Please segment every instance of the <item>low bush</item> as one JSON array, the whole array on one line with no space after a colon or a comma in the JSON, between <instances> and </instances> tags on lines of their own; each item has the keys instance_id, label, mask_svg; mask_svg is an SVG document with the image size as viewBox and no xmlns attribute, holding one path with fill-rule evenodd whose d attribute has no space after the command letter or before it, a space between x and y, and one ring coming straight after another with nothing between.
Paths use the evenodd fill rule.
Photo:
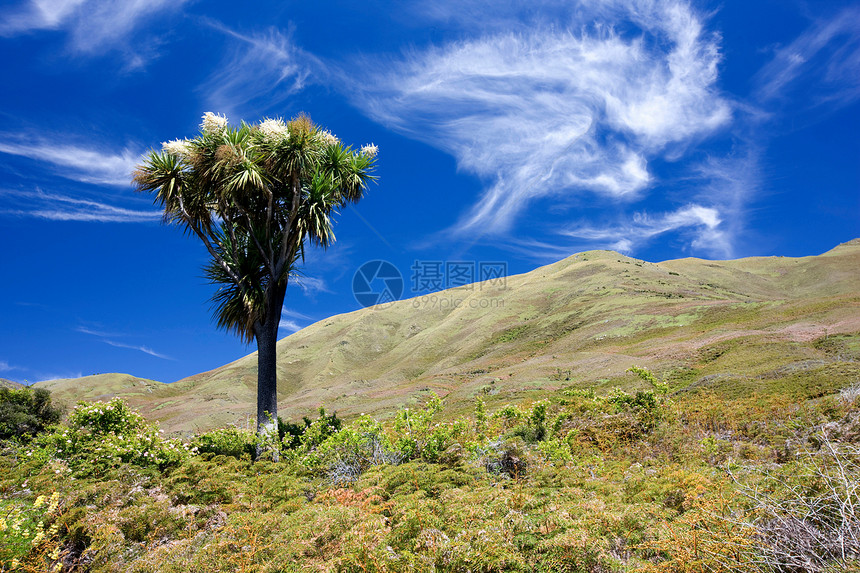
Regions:
<instances>
[{"instance_id":1,"label":"low bush","mask_svg":"<svg viewBox=\"0 0 860 573\"><path fill-rule=\"evenodd\" d=\"M614 406L617 412L629 411L634 415L647 432L653 431L667 416L670 402L666 396L668 392L668 384L656 378L654 374L644 368L633 366L627 370L653 386L653 390L638 391L632 395L616 389L607 396L607 401Z\"/></svg>"},{"instance_id":2,"label":"low bush","mask_svg":"<svg viewBox=\"0 0 860 573\"><path fill-rule=\"evenodd\" d=\"M307 451L321 444L329 437L337 433L342 428L343 422L337 416L337 412L327 415L324 408L320 406L318 419L314 421L304 416L302 424L286 422L279 417L278 421L279 437L282 450L295 450L302 449Z\"/></svg>"},{"instance_id":3,"label":"low bush","mask_svg":"<svg viewBox=\"0 0 860 573\"><path fill-rule=\"evenodd\" d=\"M398 464L403 458L402 454L393 447L381 424L369 416L362 416L345 428L327 437L317 444L317 434L313 425L308 428L303 441L301 460L303 466L315 473L323 472L333 484L344 484L353 482L369 467L385 464Z\"/></svg>"},{"instance_id":4,"label":"low bush","mask_svg":"<svg viewBox=\"0 0 860 573\"><path fill-rule=\"evenodd\" d=\"M414 459L435 462L448 458L454 464L459 457L447 451L466 430L467 425L464 421L442 424L432 424L433 417L441 410L441 399L434 392L426 405L419 409L403 409L397 414L389 431L370 416L362 416L346 427L342 427L336 416L328 417L322 408L318 420L308 424L300 439L300 444L293 454L293 459L300 459L303 466L313 472L325 474L333 483L342 484L354 482L367 468L384 464L395 464Z\"/></svg>"},{"instance_id":5,"label":"low bush","mask_svg":"<svg viewBox=\"0 0 860 573\"><path fill-rule=\"evenodd\" d=\"M116 398L107 403L79 403L71 413L65 425L55 426L51 432L41 434L25 449L23 456L44 464L55 463L57 474L69 473L81 477L92 477L102 475L109 469L125 464L162 469L177 465L188 456L188 450L179 440L163 439L156 424L147 423L143 416L129 408L121 399Z\"/></svg>"},{"instance_id":6,"label":"low bush","mask_svg":"<svg viewBox=\"0 0 860 573\"><path fill-rule=\"evenodd\" d=\"M205 454L229 456L239 459L245 456L251 459L256 453L257 438L254 432L234 427L228 427L211 431L195 436L190 443L193 451L199 454Z\"/></svg>"},{"instance_id":7,"label":"low bush","mask_svg":"<svg viewBox=\"0 0 860 573\"><path fill-rule=\"evenodd\" d=\"M478 451L480 465L484 467L488 473L505 476L516 479L525 477L528 464L525 452L525 444L522 439L516 438L515 439L494 441Z\"/></svg>"},{"instance_id":8,"label":"low bush","mask_svg":"<svg viewBox=\"0 0 860 573\"><path fill-rule=\"evenodd\" d=\"M0 440L8 440L12 439L27 440L54 424L58 423L63 413L62 408L55 406L52 402L50 391L43 389L34 389L25 387L20 389L0 388Z\"/></svg>"},{"instance_id":9,"label":"low bush","mask_svg":"<svg viewBox=\"0 0 860 573\"><path fill-rule=\"evenodd\" d=\"M537 443L542 441L547 438L552 428L548 430L547 425L548 410L549 404L543 400L532 405L531 409L527 411L510 408L503 408L501 412L505 423L509 424L514 421L520 421L506 434L512 437L518 437L528 443Z\"/></svg>"}]
</instances>

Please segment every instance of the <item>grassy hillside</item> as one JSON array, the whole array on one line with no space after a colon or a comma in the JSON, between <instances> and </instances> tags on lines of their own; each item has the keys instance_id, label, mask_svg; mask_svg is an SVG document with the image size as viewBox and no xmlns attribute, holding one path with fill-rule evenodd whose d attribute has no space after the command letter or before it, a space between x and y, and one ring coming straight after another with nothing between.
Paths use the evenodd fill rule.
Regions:
<instances>
[{"instance_id":1,"label":"grassy hillside","mask_svg":"<svg viewBox=\"0 0 860 573\"><path fill-rule=\"evenodd\" d=\"M423 402L431 389L444 397L452 414L470 409L476 395L484 395L489 406L535 397L572 384L604 391L616 386L635 390L642 382L624 371L633 364L646 366L670 379L672 390L707 389L728 395L775 392L788 386L798 392L825 392L859 379L860 369L860 240L851 241L817 257L760 257L729 261L687 259L650 263L607 251L587 251L522 275L508 277L505 285L479 284L327 318L279 341L279 406L282 417L297 419L323 406L348 418L364 412L385 418L402 406ZM78 380L41 383L65 399L120 396L171 431L199 431L232 423L246 424L255 409L256 353L222 367L167 385L123 375L101 375Z\"/></svg>"},{"instance_id":2,"label":"grassy hillside","mask_svg":"<svg viewBox=\"0 0 860 573\"><path fill-rule=\"evenodd\" d=\"M51 391L53 400L67 406L71 406L79 400L94 401L106 401L118 396L130 400L146 399L154 393L163 383L135 377L127 374L111 373L100 374L71 379L60 379L44 381L33 384L34 388L43 388Z\"/></svg>"},{"instance_id":3,"label":"grassy hillside","mask_svg":"<svg viewBox=\"0 0 860 573\"><path fill-rule=\"evenodd\" d=\"M20 388L22 385L16 382L1 378L0 379L0 388Z\"/></svg>"}]
</instances>

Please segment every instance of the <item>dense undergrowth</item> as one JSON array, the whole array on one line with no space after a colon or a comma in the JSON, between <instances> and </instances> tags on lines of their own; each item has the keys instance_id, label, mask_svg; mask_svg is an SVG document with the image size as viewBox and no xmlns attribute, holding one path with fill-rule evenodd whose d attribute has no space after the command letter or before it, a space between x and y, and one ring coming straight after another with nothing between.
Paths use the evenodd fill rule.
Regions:
<instances>
[{"instance_id":1,"label":"dense undergrowth","mask_svg":"<svg viewBox=\"0 0 860 573\"><path fill-rule=\"evenodd\" d=\"M730 399L709 392L668 392L668 386L644 369L632 369L652 389L631 394L616 389L604 395L569 387L529 405L510 405L489 412L479 396L472 416L446 419L443 401L434 396L420 409L404 410L385 424L365 415L347 423L321 410L316 420L280 424L279 437L261 445L246 429L227 428L196 436L189 444L169 439L120 401L78 405L65 422L33 437L28 433L5 443L0 462L0 566L3 571L130 571L135 572L236 571L579 571L583 572L844 571L859 566L860 392L857 386L824 396L767 394ZM252 458L258 448L280 449L280 462Z\"/></svg>"}]
</instances>

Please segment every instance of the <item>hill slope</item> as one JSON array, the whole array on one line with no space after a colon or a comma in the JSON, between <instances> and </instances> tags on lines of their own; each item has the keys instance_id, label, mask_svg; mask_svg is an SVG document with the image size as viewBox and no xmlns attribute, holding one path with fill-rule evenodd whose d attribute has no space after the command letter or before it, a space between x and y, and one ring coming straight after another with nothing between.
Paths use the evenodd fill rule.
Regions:
<instances>
[{"instance_id":1,"label":"hill slope","mask_svg":"<svg viewBox=\"0 0 860 573\"><path fill-rule=\"evenodd\" d=\"M119 373L108 373L69 379L58 379L38 382L32 385L36 388L44 388L51 391L53 399L68 406L73 406L77 400L97 401L106 401L116 396L120 396L130 401L135 401L138 397L144 400L160 387L166 384Z\"/></svg>"},{"instance_id":2,"label":"hill slope","mask_svg":"<svg viewBox=\"0 0 860 573\"><path fill-rule=\"evenodd\" d=\"M2 378L0 378L0 388L6 388L17 389L22 387L23 385L13 381Z\"/></svg>"},{"instance_id":3,"label":"hill slope","mask_svg":"<svg viewBox=\"0 0 860 573\"><path fill-rule=\"evenodd\" d=\"M446 397L452 411L470 409L477 394L485 395L489 405L537 396L563 386L579 385L606 389L641 384L624 370L636 363L668 376L675 392L704 387L725 394L784 391L817 393L860 380L860 240L854 240L819 256L799 258L763 257L726 261L685 259L650 264L609 251L588 251L522 275L508 277L504 286L483 283L327 318L278 342L280 413L286 419L312 414L320 405L347 417L364 412L385 416L400 407L423 401L430 389ZM78 380L39 384L65 397L93 399L118 394L172 431L200 430L232 423L248 423L255 409L256 353L216 369L167 385L128 377L111 383L110 390Z\"/></svg>"}]
</instances>

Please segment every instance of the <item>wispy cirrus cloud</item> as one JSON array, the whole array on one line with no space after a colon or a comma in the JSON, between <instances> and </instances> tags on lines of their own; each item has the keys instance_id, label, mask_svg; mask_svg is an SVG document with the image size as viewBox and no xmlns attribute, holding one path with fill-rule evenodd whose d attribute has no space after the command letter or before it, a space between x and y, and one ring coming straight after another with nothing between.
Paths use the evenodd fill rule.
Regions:
<instances>
[{"instance_id":1,"label":"wispy cirrus cloud","mask_svg":"<svg viewBox=\"0 0 860 573\"><path fill-rule=\"evenodd\" d=\"M585 240L590 244L598 243L607 248L621 252L630 252L651 238L670 232L685 231L692 247L710 254L720 256L730 256L731 246L720 226L723 221L719 212L716 208L694 204L690 204L674 211L656 214L641 212L634 213L630 219L618 221L614 224L603 227L580 225L561 232L563 236Z\"/></svg>"},{"instance_id":2,"label":"wispy cirrus cloud","mask_svg":"<svg viewBox=\"0 0 860 573\"><path fill-rule=\"evenodd\" d=\"M516 238L509 239L513 250L547 261L556 260L578 250L595 248L610 249L625 253L633 253L660 238L672 235L674 241L680 242L683 250L715 258L731 258L736 256L738 238L744 234L748 205L760 193L761 175L759 151L752 142L740 142L737 149L723 156L712 156L689 165L687 177L680 177L667 183L688 201L672 211L650 211L643 208L607 214L601 221L583 219L563 226L555 234L559 239L552 243Z\"/></svg>"},{"instance_id":3,"label":"wispy cirrus cloud","mask_svg":"<svg viewBox=\"0 0 860 573\"><path fill-rule=\"evenodd\" d=\"M305 328L297 321L308 321L312 320L310 316L283 307L279 324L279 328L293 333Z\"/></svg>"},{"instance_id":4,"label":"wispy cirrus cloud","mask_svg":"<svg viewBox=\"0 0 860 573\"><path fill-rule=\"evenodd\" d=\"M143 64L146 52L150 52L157 41L151 30L146 42L141 42L132 47L130 40L134 32L145 24L179 10L189 0L29 0L3 10L0 20L0 36L13 36L41 30L65 30L69 37L69 48L74 52L100 56L106 48L118 48L127 53L132 68Z\"/></svg>"},{"instance_id":5,"label":"wispy cirrus cloud","mask_svg":"<svg viewBox=\"0 0 860 573\"><path fill-rule=\"evenodd\" d=\"M78 332L96 337L102 342L114 347L135 350L149 355L158 358L166 360L176 360L167 355L158 352L147 346L116 341L116 339L124 335L92 329L84 326L80 326L74 330Z\"/></svg>"},{"instance_id":6,"label":"wispy cirrus cloud","mask_svg":"<svg viewBox=\"0 0 860 573\"><path fill-rule=\"evenodd\" d=\"M19 134L0 133L0 153L24 157L51 165L57 174L66 178L86 183L120 186L130 186L132 172L141 158L141 153L127 148L120 153L67 144L56 144L34 137L26 137Z\"/></svg>"},{"instance_id":7,"label":"wispy cirrus cloud","mask_svg":"<svg viewBox=\"0 0 860 573\"><path fill-rule=\"evenodd\" d=\"M118 334L100 330L95 329L84 326L78 326L75 330L78 332L102 338L109 337L114 337L118 336Z\"/></svg>"},{"instance_id":8,"label":"wispy cirrus cloud","mask_svg":"<svg viewBox=\"0 0 860 573\"><path fill-rule=\"evenodd\" d=\"M136 350L155 357L167 360L175 360L174 358L155 351L149 347L142 345L137 345L118 342L112 340L104 339L103 342L114 347Z\"/></svg>"},{"instance_id":9,"label":"wispy cirrus cloud","mask_svg":"<svg viewBox=\"0 0 860 573\"><path fill-rule=\"evenodd\" d=\"M293 282L299 286L306 295L311 295L322 292L329 293L333 292L328 287L326 281L321 278L311 277L303 275L299 275L293 279Z\"/></svg>"},{"instance_id":10,"label":"wispy cirrus cloud","mask_svg":"<svg viewBox=\"0 0 860 573\"><path fill-rule=\"evenodd\" d=\"M830 16L816 20L791 43L776 50L773 59L759 71L755 78L757 99L764 102L785 97L800 85L804 85L804 95L808 104L846 105L860 98L860 7L850 7Z\"/></svg>"},{"instance_id":11,"label":"wispy cirrus cloud","mask_svg":"<svg viewBox=\"0 0 860 573\"><path fill-rule=\"evenodd\" d=\"M295 321L284 318L281 318L279 325L279 329L282 329L292 333L294 333L300 330L304 327Z\"/></svg>"},{"instance_id":12,"label":"wispy cirrus cloud","mask_svg":"<svg viewBox=\"0 0 860 573\"><path fill-rule=\"evenodd\" d=\"M311 320L311 317L305 314L292 310L282 307L282 317L287 317L296 319L307 320Z\"/></svg>"},{"instance_id":13,"label":"wispy cirrus cloud","mask_svg":"<svg viewBox=\"0 0 860 573\"><path fill-rule=\"evenodd\" d=\"M33 374L33 383L55 380L68 379L74 379L83 377L83 372L81 371L40 372L34 371ZM30 382L26 383L30 385Z\"/></svg>"},{"instance_id":14,"label":"wispy cirrus cloud","mask_svg":"<svg viewBox=\"0 0 860 573\"><path fill-rule=\"evenodd\" d=\"M684 1L658 0L651 2L586 2L565 14L564 26L537 20L517 34L500 32L488 24L478 36L408 54L384 67L372 60L349 86L359 107L387 126L453 154L461 168L487 180L484 194L456 228L457 232L503 234L510 229L517 215L537 199L550 197L558 204L587 193L609 201L631 202L656 183L648 163L655 158L678 158L691 145L725 127L732 118L732 105L716 88L720 38L706 30L701 16ZM451 3L442 3L453 15L456 11ZM562 3L547 2L559 10Z\"/></svg>"},{"instance_id":15,"label":"wispy cirrus cloud","mask_svg":"<svg viewBox=\"0 0 860 573\"><path fill-rule=\"evenodd\" d=\"M273 28L264 32L244 34L227 27L219 22L207 20L209 26L230 38L228 52L213 74L197 89L205 98L210 109L229 114L242 110L248 116L246 106L268 108L284 100L304 87L315 68L319 67L319 61L313 56L296 47L292 41L289 33Z\"/></svg>"},{"instance_id":16,"label":"wispy cirrus cloud","mask_svg":"<svg viewBox=\"0 0 860 573\"><path fill-rule=\"evenodd\" d=\"M559 231L552 240L539 240L532 238L511 238L508 245L511 250L543 262L553 262L584 249L607 249L629 254L644 246L652 240L662 235L673 233L683 238L691 248L716 258L729 258L732 252L732 236L724 227L725 222L718 209L695 204L689 204L674 211L661 213L635 212L629 216L622 214L601 225L583 221Z\"/></svg>"},{"instance_id":17,"label":"wispy cirrus cloud","mask_svg":"<svg viewBox=\"0 0 860 573\"><path fill-rule=\"evenodd\" d=\"M4 360L0 360L0 372L6 372L16 370L18 370L18 368L9 364L8 362Z\"/></svg>"},{"instance_id":18,"label":"wispy cirrus cloud","mask_svg":"<svg viewBox=\"0 0 860 573\"><path fill-rule=\"evenodd\" d=\"M29 217L57 221L69 221L115 223L136 223L160 221L164 214L158 211L145 211L120 207L89 199L77 198L55 193L48 193L38 189L33 191L0 190L0 195L7 198L7 208L0 209L0 214L23 217Z\"/></svg>"},{"instance_id":19,"label":"wispy cirrus cloud","mask_svg":"<svg viewBox=\"0 0 860 573\"><path fill-rule=\"evenodd\" d=\"M0 35L11 35L30 32L35 30L56 29L68 21L87 0L31 0L20 3L13 8L8 6L4 13L4 22L0 26Z\"/></svg>"}]
</instances>

